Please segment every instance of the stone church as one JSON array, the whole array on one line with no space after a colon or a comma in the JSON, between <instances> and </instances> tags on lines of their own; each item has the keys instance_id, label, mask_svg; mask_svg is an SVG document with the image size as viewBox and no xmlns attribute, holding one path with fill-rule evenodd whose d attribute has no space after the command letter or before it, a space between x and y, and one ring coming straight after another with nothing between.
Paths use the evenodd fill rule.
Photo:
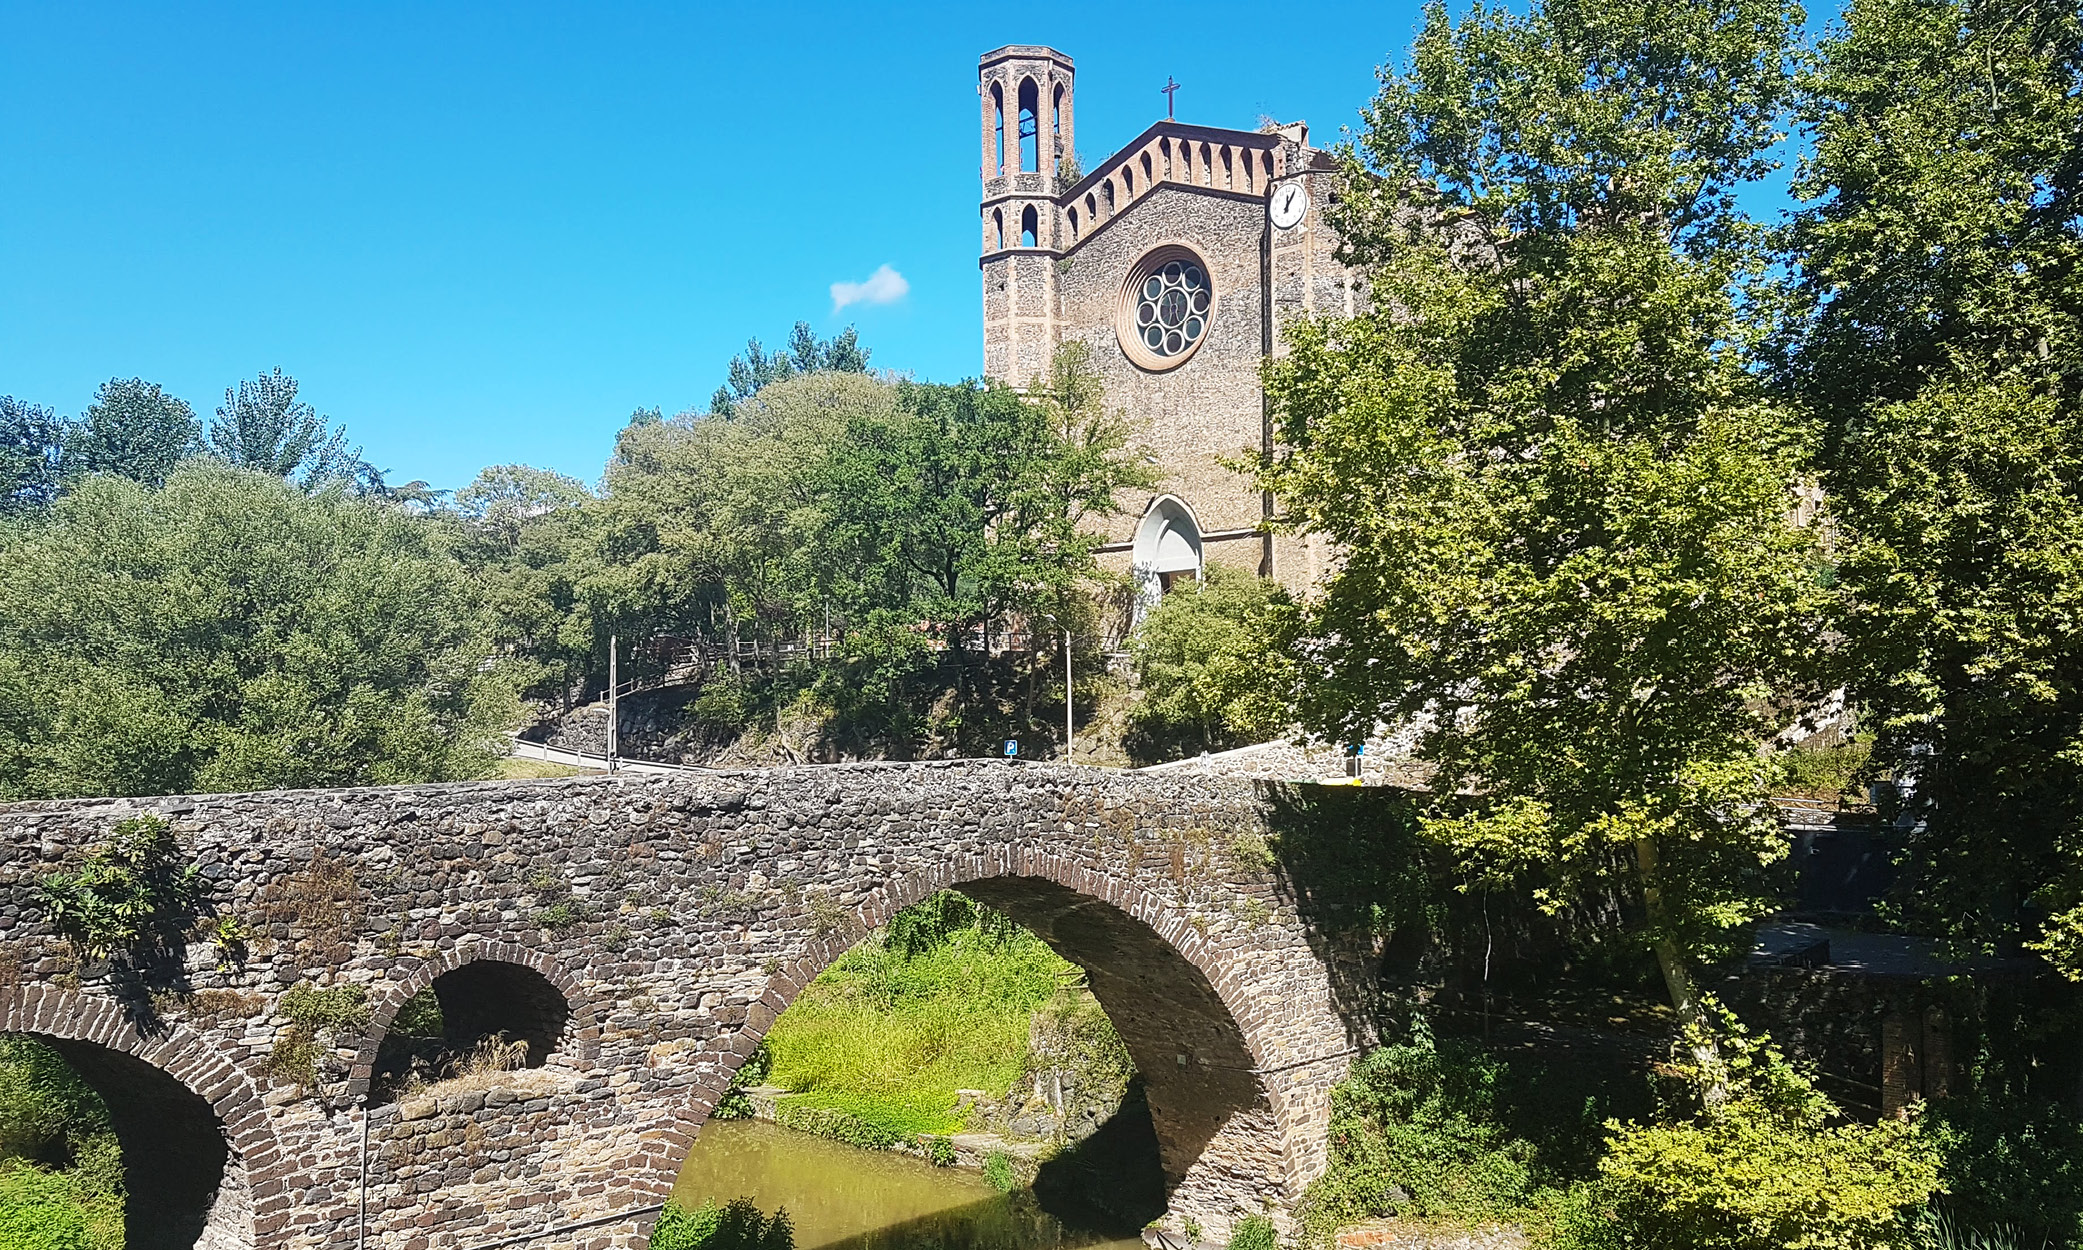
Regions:
<instances>
[{"instance_id":1,"label":"stone church","mask_svg":"<svg viewBox=\"0 0 2083 1250\"><path fill-rule=\"evenodd\" d=\"M1334 255L1337 241L1323 214L1340 184L1331 154L1309 147L1306 122L1246 131L1160 120L1083 172L1074 165L1074 61L1049 47L1012 45L981 56L981 257L985 374L1018 387L1044 373L1058 344L1085 342L1105 382L1108 406L1126 410L1136 443L1153 455L1162 480L1155 494L1130 501L1105 552L1118 569L1133 570L1143 606L1212 562L1251 571L1298 589L1317 579L1326 553L1319 539L1261 532L1275 502L1225 463L1251 459L1271 450L1271 419L1258 374L1262 361L1280 349L1282 326L1300 316L1352 314L1365 289Z\"/></svg>"}]
</instances>

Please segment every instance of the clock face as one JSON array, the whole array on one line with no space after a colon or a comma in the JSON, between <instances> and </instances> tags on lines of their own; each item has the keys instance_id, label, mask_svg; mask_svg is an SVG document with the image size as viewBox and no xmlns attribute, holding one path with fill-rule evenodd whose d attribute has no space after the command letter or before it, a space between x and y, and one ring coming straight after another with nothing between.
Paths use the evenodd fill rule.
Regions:
<instances>
[{"instance_id":1,"label":"clock face","mask_svg":"<svg viewBox=\"0 0 2083 1250\"><path fill-rule=\"evenodd\" d=\"M1308 209L1309 199L1305 188L1298 181L1276 187L1273 191L1269 203L1269 216L1275 226L1282 229L1291 228L1300 222Z\"/></svg>"}]
</instances>

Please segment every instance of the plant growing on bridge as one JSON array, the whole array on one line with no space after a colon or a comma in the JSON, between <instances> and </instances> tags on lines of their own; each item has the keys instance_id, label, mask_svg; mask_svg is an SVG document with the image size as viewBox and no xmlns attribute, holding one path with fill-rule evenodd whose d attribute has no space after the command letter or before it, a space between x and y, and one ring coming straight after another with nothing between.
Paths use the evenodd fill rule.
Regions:
<instances>
[{"instance_id":1,"label":"plant growing on bridge","mask_svg":"<svg viewBox=\"0 0 2083 1250\"><path fill-rule=\"evenodd\" d=\"M1800 12L1783 0L1548 0L1526 12L1480 6L1457 24L1435 4L1403 70L1385 74L1340 213L1352 252L1380 266L1372 314L1294 328L1291 354L1266 370L1286 451L1264 476L1296 521L1335 540L1347 555L1292 637L1301 670L1320 676L1296 691L1304 725L1335 741L1358 741L1383 720L1428 717L1422 751L1438 768L1427 830L1462 854L1475 881L1531 878L1557 908L1589 893L1631 897L1681 1019L1702 1019L1693 967L1768 905L1765 871L1785 850L1768 798L1773 771L1759 749L1801 704L1820 613L1815 534L1792 519L1805 456L1797 425L1762 392L1744 348L1754 331L1738 292L1759 264L1755 229L1733 205L1738 188L1768 172L1791 87L1787 61Z\"/></svg>"},{"instance_id":2,"label":"plant growing on bridge","mask_svg":"<svg viewBox=\"0 0 2083 1250\"><path fill-rule=\"evenodd\" d=\"M178 945L193 931L211 888L196 866L187 862L170 825L160 816L149 814L121 822L113 829L110 841L90 850L79 870L48 875L39 885L44 912L51 926L87 958L107 958L121 952L142 960Z\"/></svg>"},{"instance_id":3,"label":"plant growing on bridge","mask_svg":"<svg viewBox=\"0 0 2083 1250\"><path fill-rule=\"evenodd\" d=\"M268 1071L278 1080L294 1083L303 1091L319 1084L317 1063L322 1051L322 1035L335 1043L367 1023L366 987L356 984L344 984L322 989L307 982L300 982L282 995L277 1010L289 1023L289 1029L273 1046L267 1062Z\"/></svg>"}]
</instances>

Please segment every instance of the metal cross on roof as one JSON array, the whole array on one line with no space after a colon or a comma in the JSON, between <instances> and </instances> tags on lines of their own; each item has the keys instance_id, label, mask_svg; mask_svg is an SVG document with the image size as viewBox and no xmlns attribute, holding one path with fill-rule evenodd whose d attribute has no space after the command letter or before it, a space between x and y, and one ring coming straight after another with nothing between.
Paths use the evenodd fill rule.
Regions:
<instances>
[{"instance_id":1,"label":"metal cross on roof","mask_svg":"<svg viewBox=\"0 0 2083 1250\"><path fill-rule=\"evenodd\" d=\"M1179 89L1179 85L1168 74L1167 83L1160 91L1167 96L1167 117L1171 120L1174 116L1174 93Z\"/></svg>"}]
</instances>

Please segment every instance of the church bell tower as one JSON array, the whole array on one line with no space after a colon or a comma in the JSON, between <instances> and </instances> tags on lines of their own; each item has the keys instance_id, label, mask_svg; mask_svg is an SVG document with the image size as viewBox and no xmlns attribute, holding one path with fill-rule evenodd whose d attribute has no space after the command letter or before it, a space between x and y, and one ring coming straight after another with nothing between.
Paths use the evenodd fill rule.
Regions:
<instances>
[{"instance_id":1,"label":"church bell tower","mask_svg":"<svg viewBox=\"0 0 2083 1250\"><path fill-rule=\"evenodd\" d=\"M1059 337L1055 264L1062 240L1058 197L1063 191L1063 161L1073 153L1073 63L1069 57L1043 46L1009 45L983 55L978 63L982 151L980 208L986 375L1018 386L1045 370Z\"/></svg>"}]
</instances>

